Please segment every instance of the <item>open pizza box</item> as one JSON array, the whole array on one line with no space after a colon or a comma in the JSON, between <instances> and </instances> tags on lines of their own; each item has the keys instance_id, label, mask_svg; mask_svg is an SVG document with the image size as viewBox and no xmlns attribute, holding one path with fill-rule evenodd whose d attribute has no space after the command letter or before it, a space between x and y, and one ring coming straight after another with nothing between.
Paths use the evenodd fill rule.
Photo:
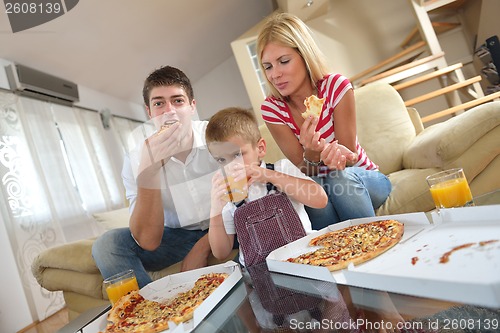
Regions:
<instances>
[{"instance_id":1,"label":"open pizza box","mask_svg":"<svg viewBox=\"0 0 500 333\"><path fill-rule=\"evenodd\" d=\"M439 214L432 213L433 225L424 213L416 213L376 217L351 220L330 226L271 252L267 258L269 270L281 273L300 276L347 285L410 295L496 308L500 307L500 205L449 209L441 210ZM284 260L316 249L308 246L309 240L321 234L354 225L383 219L394 219L403 223L405 227L403 238L397 245L372 260L356 266L352 265L342 271L330 272L327 268L291 263ZM440 259L451 250L448 262L440 264ZM453 249L467 244L472 244L454 251Z\"/></svg>"},{"instance_id":2,"label":"open pizza box","mask_svg":"<svg viewBox=\"0 0 500 333\"><path fill-rule=\"evenodd\" d=\"M140 290L140 294L147 299L158 301L167 300L182 292L186 291L193 287L196 280L202 275L210 273L226 273L230 275L224 281L200 306L195 309L193 319L187 321L176 326L174 323L170 323L170 328L164 332L174 333L185 332L190 332L199 325L202 321L237 283L242 277L241 271L239 265L232 261L198 269L170 275L149 284ZM105 330L107 322L107 311L88 325L82 329L82 333L97 333Z\"/></svg>"}]
</instances>

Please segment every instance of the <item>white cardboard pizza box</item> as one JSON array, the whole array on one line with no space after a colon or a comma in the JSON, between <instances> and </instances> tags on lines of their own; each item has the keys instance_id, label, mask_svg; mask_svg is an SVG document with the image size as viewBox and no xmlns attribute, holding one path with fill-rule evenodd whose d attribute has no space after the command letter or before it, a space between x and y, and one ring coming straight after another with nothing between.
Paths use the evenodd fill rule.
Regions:
<instances>
[{"instance_id":1,"label":"white cardboard pizza box","mask_svg":"<svg viewBox=\"0 0 500 333\"><path fill-rule=\"evenodd\" d=\"M239 265L231 260L227 262L198 269L170 275L149 284L140 290L141 295L146 298L157 301L166 300L181 292L189 290L194 284L194 283L201 275L211 273L227 273L230 275L224 281L199 307L195 309L193 319L190 320L177 326L173 323L171 323L169 330L163 331L171 333L184 332L190 332L197 326L237 283L242 277L241 271ZM107 322L107 311L90 324L83 328L82 333L97 333L105 330Z\"/></svg>"},{"instance_id":2,"label":"white cardboard pizza box","mask_svg":"<svg viewBox=\"0 0 500 333\"><path fill-rule=\"evenodd\" d=\"M267 256L266 260L269 270L276 272L343 284L346 284L344 270L334 272L330 272L327 268L293 263L285 261L289 258L298 256L304 253L310 252L320 247L309 247L308 244L310 240L320 235L334 230L338 230L349 226L387 219L394 219L400 221L405 225L405 229L403 237L399 244L392 248L387 252L398 251L394 249L430 226L429 220L424 213L412 213L406 214L355 219L346 221L329 226L286 245L273 251Z\"/></svg>"},{"instance_id":3,"label":"white cardboard pizza box","mask_svg":"<svg viewBox=\"0 0 500 333\"><path fill-rule=\"evenodd\" d=\"M433 213L434 224L427 223L424 213L405 214L347 221L322 230L272 252L268 257L268 265L271 270L283 273L302 276L349 285L416 296L433 298L482 306L500 307L500 205L460 208L442 210L439 214ZM311 250L306 246L310 239L330 230L386 218L397 219L405 224L405 232L401 241L391 249L378 257L357 266L351 265L342 271L330 273L326 268L282 262L288 258ZM440 258L448 251L452 251L448 263L439 263ZM453 251L454 248L469 243L473 245Z\"/></svg>"},{"instance_id":4,"label":"white cardboard pizza box","mask_svg":"<svg viewBox=\"0 0 500 333\"><path fill-rule=\"evenodd\" d=\"M405 243L397 253L393 252L383 255L379 261L368 262L362 265L349 267L344 273L349 285L419 296L494 308L500 307L500 205L441 210L439 217L439 223ZM440 261L449 253L448 261L443 263Z\"/></svg>"},{"instance_id":5,"label":"white cardboard pizza box","mask_svg":"<svg viewBox=\"0 0 500 333\"><path fill-rule=\"evenodd\" d=\"M210 313L210 320L202 321L196 328L196 333L208 333L219 332L224 325L227 321L237 310L246 298L247 294L246 285L242 283L234 287L234 288L231 292L224 300L214 311Z\"/></svg>"}]
</instances>

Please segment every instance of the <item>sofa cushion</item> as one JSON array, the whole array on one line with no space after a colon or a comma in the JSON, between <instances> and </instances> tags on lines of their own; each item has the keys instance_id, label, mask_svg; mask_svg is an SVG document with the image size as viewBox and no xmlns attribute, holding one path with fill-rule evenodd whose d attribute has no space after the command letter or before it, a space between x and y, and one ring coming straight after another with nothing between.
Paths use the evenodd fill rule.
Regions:
<instances>
[{"instance_id":1,"label":"sofa cushion","mask_svg":"<svg viewBox=\"0 0 500 333\"><path fill-rule=\"evenodd\" d=\"M457 159L460 155L467 151L476 142L482 138L489 132L500 126L500 112L498 112L500 102L490 102L476 107L446 121L428 127L417 136L404 155L403 163L405 168L418 168L441 167L448 168L450 163Z\"/></svg>"},{"instance_id":2,"label":"sofa cushion","mask_svg":"<svg viewBox=\"0 0 500 333\"><path fill-rule=\"evenodd\" d=\"M431 168L429 169L408 169L402 170L389 174L389 179L393 187L391 193L382 206L377 209L377 215L388 215L431 210L435 207L425 178L429 175L441 170L439 169Z\"/></svg>"},{"instance_id":3,"label":"sofa cushion","mask_svg":"<svg viewBox=\"0 0 500 333\"><path fill-rule=\"evenodd\" d=\"M374 83L355 89L356 113L358 138L360 143L366 151L371 160L378 164L381 172L388 174L402 169L403 154L406 149L414 138L416 134L412 121L401 97L393 87L387 84Z\"/></svg>"},{"instance_id":4,"label":"sofa cushion","mask_svg":"<svg viewBox=\"0 0 500 333\"><path fill-rule=\"evenodd\" d=\"M130 218L129 207L119 209L100 213L94 213L93 216L94 218L106 231L112 229L116 228L129 227L129 220Z\"/></svg>"}]
</instances>

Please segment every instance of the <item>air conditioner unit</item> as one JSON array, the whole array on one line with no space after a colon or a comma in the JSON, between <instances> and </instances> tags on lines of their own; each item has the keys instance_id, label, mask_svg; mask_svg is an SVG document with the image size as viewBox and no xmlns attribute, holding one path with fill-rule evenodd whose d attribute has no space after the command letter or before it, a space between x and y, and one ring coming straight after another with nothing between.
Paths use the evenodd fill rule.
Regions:
<instances>
[{"instance_id":1,"label":"air conditioner unit","mask_svg":"<svg viewBox=\"0 0 500 333\"><path fill-rule=\"evenodd\" d=\"M74 83L19 64L11 64L4 67L5 68L11 90L33 97L56 102L61 101L65 104L70 104L79 100L78 86Z\"/></svg>"}]
</instances>

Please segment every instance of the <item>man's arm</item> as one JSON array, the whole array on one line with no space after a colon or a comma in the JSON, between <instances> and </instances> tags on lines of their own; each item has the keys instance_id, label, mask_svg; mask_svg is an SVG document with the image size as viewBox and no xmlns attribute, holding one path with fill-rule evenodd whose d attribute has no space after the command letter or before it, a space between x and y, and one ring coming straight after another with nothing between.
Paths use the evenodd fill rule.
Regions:
<instances>
[{"instance_id":1,"label":"man's arm","mask_svg":"<svg viewBox=\"0 0 500 333\"><path fill-rule=\"evenodd\" d=\"M137 198L133 212L132 212L129 224L132 235L138 244L145 250L151 251L156 249L160 245L164 229L164 219L162 198L160 189L156 189L138 188Z\"/></svg>"},{"instance_id":2,"label":"man's arm","mask_svg":"<svg viewBox=\"0 0 500 333\"><path fill-rule=\"evenodd\" d=\"M129 224L132 235L138 244L145 250L151 251L156 249L160 245L164 229L164 211L162 197L160 172L172 155L174 151L172 147L178 140L178 131L175 130L179 127L175 126L164 131L161 135L155 134L147 138L142 144L141 149L136 156L139 160L137 172L137 176L135 179L136 192L131 201L132 208L132 212ZM165 147L170 147L170 149L165 149Z\"/></svg>"}]
</instances>

